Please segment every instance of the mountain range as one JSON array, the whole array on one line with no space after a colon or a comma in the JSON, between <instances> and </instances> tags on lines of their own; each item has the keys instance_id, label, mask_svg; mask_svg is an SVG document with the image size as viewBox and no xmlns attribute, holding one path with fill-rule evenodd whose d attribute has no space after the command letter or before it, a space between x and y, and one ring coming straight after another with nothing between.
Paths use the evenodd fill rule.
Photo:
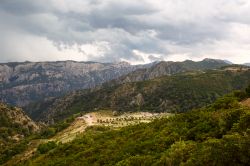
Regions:
<instances>
[{"instance_id":1,"label":"mountain range","mask_svg":"<svg viewBox=\"0 0 250 166\"><path fill-rule=\"evenodd\" d=\"M246 63L243 65L250 66L250 63Z\"/></svg>"},{"instance_id":2,"label":"mountain range","mask_svg":"<svg viewBox=\"0 0 250 166\"><path fill-rule=\"evenodd\" d=\"M215 59L210 59L206 58L206 59L197 62L189 60L183 61L183 62L163 61L159 62L152 66L148 68L138 69L126 75L122 76L115 80L112 81L116 84L121 83L129 82L142 81L147 80L159 77L169 75L167 76L173 75L179 73L190 71L200 71L210 69L217 69L224 66L230 65L231 63L227 61ZM107 82L109 84L112 82Z\"/></svg>"},{"instance_id":3,"label":"mountain range","mask_svg":"<svg viewBox=\"0 0 250 166\"><path fill-rule=\"evenodd\" d=\"M14 105L20 106L24 106L32 102L35 102L43 99L47 97L54 97L62 95L73 90L91 88L101 84L107 81L117 78L121 76L137 69L151 66L153 64L141 65L137 65L133 66L126 62L114 63L81 62L69 61L59 61L57 62L34 62L12 63L8 63L0 64L0 101Z\"/></svg>"},{"instance_id":4,"label":"mountain range","mask_svg":"<svg viewBox=\"0 0 250 166\"><path fill-rule=\"evenodd\" d=\"M250 68L246 65L236 65L224 60L210 59L206 59L196 62L188 60L181 62L156 62L144 65L131 65L125 62L115 63L79 62L69 61L8 63L0 64L0 100L8 104L0 103L0 164L7 165L70 165L84 164L89 165L136 165L143 163L142 165L170 165L179 165L184 163L188 165L200 165L205 163L209 165L222 165L226 163L248 163L247 152L249 139L248 134L249 123L250 83ZM240 156L232 156L234 148ZM223 155L214 157L218 153ZM244 147L239 144L244 142Z\"/></svg>"},{"instance_id":5,"label":"mountain range","mask_svg":"<svg viewBox=\"0 0 250 166\"><path fill-rule=\"evenodd\" d=\"M65 96L29 105L25 109L30 116L38 121L49 122L57 122L77 113L96 111L106 109L121 112L149 111L150 112L185 112L194 108L201 107L213 102L219 97L234 90L240 90L245 88L250 82L250 68L239 66L228 66L215 70L191 71L168 76L157 77L157 78L145 81L122 83L124 84L105 84L102 86L96 88L80 91L76 91Z\"/></svg>"},{"instance_id":6,"label":"mountain range","mask_svg":"<svg viewBox=\"0 0 250 166\"><path fill-rule=\"evenodd\" d=\"M154 78L165 75L170 75L182 72L193 70L213 69L228 65L229 64L221 60L205 59L203 61L197 62L190 61L178 62L159 62L143 65L131 65L125 62L115 63L80 62L70 61L46 62L34 62L12 63L8 63L0 64L0 101L10 104L20 106L25 106L31 103L46 99L46 98L62 96L67 93L75 90L93 88L104 83L108 82L111 84L110 80L120 80L115 83L140 81Z\"/></svg>"}]
</instances>

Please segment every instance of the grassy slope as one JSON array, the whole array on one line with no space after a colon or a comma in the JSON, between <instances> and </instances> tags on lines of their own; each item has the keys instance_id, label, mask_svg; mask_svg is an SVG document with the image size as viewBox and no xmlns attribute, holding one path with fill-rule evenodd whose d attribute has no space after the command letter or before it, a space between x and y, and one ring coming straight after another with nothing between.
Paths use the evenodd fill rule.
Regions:
<instances>
[{"instance_id":1,"label":"grassy slope","mask_svg":"<svg viewBox=\"0 0 250 166\"><path fill-rule=\"evenodd\" d=\"M224 97L208 107L177 115L170 118L157 120L149 124L143 124L135 126L127 127L117 131L105 131L91 130L71 143L60 145L46 154L42 155L38 155L30 161L23 164L26 165L178 165L182 164L187 165L247 165L250 161L250 122L250 108L240 105L234 97Z\"/></svg>"}]
</instances>

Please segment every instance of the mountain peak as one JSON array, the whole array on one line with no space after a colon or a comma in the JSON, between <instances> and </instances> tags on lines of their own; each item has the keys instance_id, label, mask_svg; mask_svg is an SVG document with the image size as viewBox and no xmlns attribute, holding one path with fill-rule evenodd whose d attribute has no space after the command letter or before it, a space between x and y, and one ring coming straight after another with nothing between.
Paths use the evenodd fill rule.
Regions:
<instances>
[{"instance_id":1,"label":"mountain peak","mask_svg":"<svg viewBox=\"0 0 250 166\"><path fill-rule=\"evenodd\" d=\"M125 61L121 61L116 64L125 65L131 65L129 62Z\"/></svg>"},{"instance_id":2,"label":"mountain peak","mask_svg":"<svg viewBox=\"0 0 250 166\"><path fill-rule=\"evenodd\" d=\"M219 59L206 58L201 61L213 62L218 61L224 61Z\"/></svg>"},{"instance_id":3,"label":"mountain peak","mask_svg":"<svg viewBox=\"0 0 250 166\"><path fill-rule=\"evenodd\" d=\"M124 67L128 67L132 65L128 62L124 61L119 61L121 62L114 63L114 66Z\"/></svg>"},{"instance_id":4,"label":"mountain peak","mask_svg":"<svg viewBox=\"0 0 250 166\"><path fill-rule=\"evenodd\" d=\"M212 63L217 62L222 63L233 64L233 63L227 60L215 59L210 58L206 58L201 61L206 62L214 62Z\"/></svg>"}]
</instances>

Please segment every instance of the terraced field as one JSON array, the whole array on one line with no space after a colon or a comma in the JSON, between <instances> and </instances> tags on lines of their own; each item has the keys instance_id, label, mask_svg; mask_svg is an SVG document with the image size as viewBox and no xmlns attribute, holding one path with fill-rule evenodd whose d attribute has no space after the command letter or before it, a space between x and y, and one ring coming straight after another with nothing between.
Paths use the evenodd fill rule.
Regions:
<instances>
[{"instance_id":1,"label":"terraced field","mask_svg":"<svg viewBox=\"0 0 250 166\"><path fill-rule=\"evenodd\" d=\"M150 113L146 112L126 113L118 115L114 112L107 110L101 110L103 111L94 112L86 114L75 119L75 120L69 127L64 130L60 132L54 137L49 141L53 141L65 143L70 141L74 139L79 134L84 132L87 127L92 126L104 126L116 129L130 125L135 125L141 123L148 123L155 119L157 119L163 117L170 116L173 114L165 113Z\"/></svg>"},{"instance_id":2,"label":"terraced field","mask_svg":"<svg viewBox=\"0 0 250 166\"><path fill-rule=\"evenodd\" d=\"M33 140L30 144L27 150L20 154L13 157L10 161L5 164L7 166L16 165L22 161L26 160L30 158L34 155L36 154L37 147L41 144L42 144L46 143L50 141L54 141L58 143L65 143L69 142L73 140L80 134L84 133L84 132L88 127L95 126L102 126L109 127L116 130L129 125L134 125L142 123L148 123L156 119L158 119L164 117L173 116L173 114L167 113L154 113L142 112L130 113L118 114L109 110L100 110L102 111L88 113L84 115L77 117L71 125L67 128L58 133L53 137L49 139L43 139Z\"/></svg>"}]
</instances>

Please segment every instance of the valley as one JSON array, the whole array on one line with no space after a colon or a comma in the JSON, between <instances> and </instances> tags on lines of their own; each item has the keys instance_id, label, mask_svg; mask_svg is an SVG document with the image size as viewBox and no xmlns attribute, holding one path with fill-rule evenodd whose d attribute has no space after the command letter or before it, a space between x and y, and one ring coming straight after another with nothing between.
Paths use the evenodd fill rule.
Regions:
<instances>
[{"instance_id":1,"label":"valley","mask_svg":"<svg viewBox=\"0 0 250 166\"><path fill-rule=\"evenodd\" d=\"M250 166L250 0L136 0L0 0L0 166Z\"/></svg>"},{"instance_id":2,"label":"valley","mask_svg":"<svg viewBox=\"0 0 250 166\"><path fill-rule=\"evenodd\" d=\"M21 108L5 104L0 104L0 130L4 131L0 135L0 164L7 166L18 165L24 166L37 165L90 165L94 164L101 165L135 165L139 163L161 165L173 162L180 164L207 162L206 157L210 159L214 158L212 154L199 148L216 150L209 143L215 141L230 155L232 150L227 148L227 144L231 144L231 138L237 142L232 146L238 149L238 153L246 158L246 150L238 145L243 141L248 148L249 109L250 93L250 68L246 66L225 64L224 61L206 59L199 62L186 61L182 62L161 62L150 65L143 69L136 69L132 72L112 80L106 81L101 85L85 89L71 90L63 95L55 96L50 94L42 100L30 103ZM217 162L228 161L226 156L221 156ZM237 157L243 163L248 162Z\"/></svg>"},{"instance_id":3,"label":"valley","mask_svg":"<svg viewBox=\"0 0 250 166\"><path fill-rule=\"evenodd\" d=\"M175 113L186 112L194 108L202 107L213 102L218 98L234 90L240 90L247 86L250 82L250 67L235 66L233 71L231 66L220 69L212 70L196 71L180 73L175 75L158 77L150 80L111 85L103 85L103 86L87 90L77 91L56 99L50 102L42 102L32 105L25 109L28 114L34 119L38 121L42 121L47 123L58 122L70 116L70 115L82 112L93 112L96 110L108 109L119 112L139 111L152 112L158 113L163 112Z\"/></svg>"},{"instance_id":4,"label":"valley","mask_svg":"<svg viewBox=\"0 0 250 166\"><path fill-rule=\"evenodd\" d=\"M0 0L0 166L250 166L250 0L124 0Z\"/></svg>"}]
</instances>

